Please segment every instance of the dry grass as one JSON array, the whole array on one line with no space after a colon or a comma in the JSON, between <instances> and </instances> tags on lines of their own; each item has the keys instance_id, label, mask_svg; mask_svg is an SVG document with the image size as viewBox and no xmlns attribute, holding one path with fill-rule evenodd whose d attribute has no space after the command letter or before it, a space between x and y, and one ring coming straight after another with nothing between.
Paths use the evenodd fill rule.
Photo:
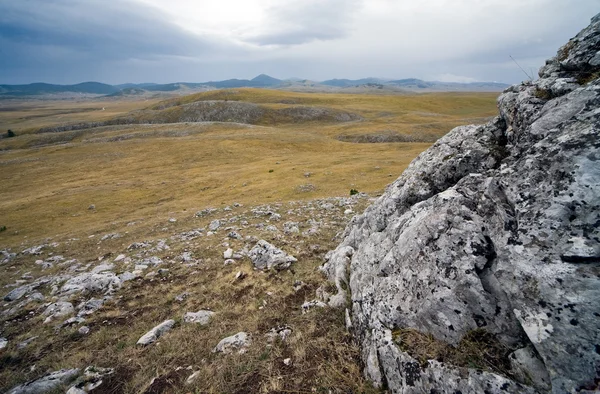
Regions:
<instances>
[{"instance_id":1,"label":"dry grass","mask_svg":"<svg viewBox=\"0 0 600 394\"><path fill-rule=\"evenodd\" d=\"M394 339L399 347L421 363L423 367L427 367L427 360L435 360L457 366L489 371L501 374L506 376L510 374L510 363L508 356L513 350L499 341L494 334L490 333L483 329L476 329L469 332L464 336L456 347L436 339L430 334L425 334L413 329L401 329L393 332Z\"/></svg>"},{"instance_id":2,"label":"dry grass","mask_svg":"<svg viewBox=\"0 0 600 394\"><path fill-rule=\"evenodd\" d=\"M344 207L325 214L312 210L294 211L317 197L348 196L351 188L377 195L431 142L353 143L338 141L338 136L367 136L389 131L410 138L440 136L458 124L485 119L495 113L495 94L432 94L409 96L380 96L296 93L250 89L218 91L182 98L177 102L224 99L256 103L276 109L297 105L314 105L358 114L365 119L359 122L316 122L255 126L227 123L189 123L111 126L70 132L35 134L33 128L60 125L65 115L73 122L104 120L104 111L81 111L93 104L59 102L24 104L24 108L1 112L1 128L10 125L18 137L0 140L0 225L8 228L0 233L0 249L10 248L16 253L28 246L57 241L60 245L45 249L43 259L51 254L77 259L81 264L95 264L101 259L113 260L134 241L153 240L208 225L215 216L196 218L193 213L207 207L223 208L237 202L245 205L226 215L245 217L248 222L238 231L271 241L299 259L292 269L275 274L254 271L248 259L223 267L224 233L189 241L167 241L172 249L160 253L169 274L131 281L85 323L92 329L88 336L79 335L76 328L55 329L42 323L44 303L32 302L3 323L0 335L9 338L9 347L0 354L0 391L54 369L93 366L116 368L116 373L105 382L102 392L122 393L163 392L233 393L376 392L362 377L359 352L345 331L342 312L327 310L301 313L300 304L315 297L315 290L326 281L316 269L327 251L336 246L335 234L343 229L349 217L343 214ZM248 213L252 206L281 203L282 221L298 221L306 229L308 219L324 217L327 223L315 236L275 234L255 227L267 220ZM35 263L38 256L19 255L11 263L1 267L0 288L14 283L27 273L35 278L63 273L58 266L45 270ZM252 334L253 344L245 355L218 355L210 352L220 339L243 330ZM139 337L162 320L174 318L179 324L155 345L143 349L134 345ZM206 328L181 323L183 313L210 307L217 315ZM267 346L265 333L281 324L293 328L290 339ZM128 102L111 109L113 117L128 111L157 103ZM200 262L190 268L176 259L185 250ZM182 383L194 371L200 371L200 377L192 387ZM234 250L253 245L250 241L228 240ZM16 349L16 344L35 335L39 337L24 349ZM100 241L102 235L118 231L122 238ZM232 280L238 269L249 274L243 281ZM174 297L186 291L191 294L184 302L177 302ZM50 285L37 289L51 301ZM299 279L307 285L297 292L292 286ZM70 300L76 305L84 299L77 295ZM282 363L284 358L292 358L291 367ZM364 199L356 210L366 207Z\"/></svg>"}]
</instances>

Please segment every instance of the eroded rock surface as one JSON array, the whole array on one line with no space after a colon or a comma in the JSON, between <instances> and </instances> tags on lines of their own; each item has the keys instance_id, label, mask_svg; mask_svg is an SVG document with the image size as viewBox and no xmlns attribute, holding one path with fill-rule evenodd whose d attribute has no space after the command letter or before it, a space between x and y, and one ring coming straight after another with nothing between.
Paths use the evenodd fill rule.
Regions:
<instances>
[{"instance_id":1,"label":"eroded rock surface","mask_svg":"<svg viewBox=\"0 0 600 394\"><path fill-rule=\"evenodd\" d=\"M590 26L569 42L540 71L540 79L508 88L498 99L500 116L485 125L457 127L418 157L370 208L349 223L342 244L330 254L323 268L339 290L329 305L345 305L349 288L352 304L348 322L361 344L366 375L376 383L398 393L445 392L572 392L599 389L600 367L600 177L600 15L595 16ZM493 334L509 351L510 369L483 372L433 360L422 363L411 356L410 348L399 346L393 333L410 328L456 347L466 335L480 329Z\"/></svg>"}]
</instances>

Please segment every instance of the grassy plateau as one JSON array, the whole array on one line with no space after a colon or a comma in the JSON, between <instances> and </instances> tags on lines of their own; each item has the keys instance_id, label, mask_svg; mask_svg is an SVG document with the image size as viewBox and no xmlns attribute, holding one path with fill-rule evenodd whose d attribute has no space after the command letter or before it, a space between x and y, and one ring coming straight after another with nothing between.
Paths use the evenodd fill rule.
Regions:
<instances>
[{"instance_id":1,"label":"grassy plateau","mask_svg":"<svg viewBox=\"0 0 600 394\"><path fill-rule=\"evenodd\" d=\"M351 188L375 197L419 154L456 125L484 122L496 114L495 93L445 93L390 95L299 93L259 89L218 90L164 100L117 99L0 101L0 134L11 129L17 136L0 140L0 249L17 255L0 266L0 287L6 291L44 277L53 278L85 272L100 263L113 264L114 273L130 271L143 259L154 255L165 261L156 273L151 266L142 276L123 284L84 324L91 329L87 335L78 334L78 326L60 326L61 321L44 324L46 306L60 298L51 280L36 289L45 299L32 299L15 309L18 301L0 304L0 337L8 339L8 346L0 352L0 392L59 368L113 367L113 372L95 392L117 393L164 392L230 393L377 392L361 375L360 353L345 328L343 311L315 308L304 314L299 306L329 288L318 268L327 250L334 249L347 222L370 203L365 194L348 199ZM246 256L224 266L223 252L229 247L238 252L252 248L258 239L265 239L299 259L289 271L256 271ZM220 339L243 330L254 338L246 354L221 355L210 352ZM165 319L176 319L176 327L149 347L136 346L137 338ZM208 326L182 323L183 313L207 308L217 313ZM264 334L281 325L292 329L289 338L268 343ZM66 297L75 306L91 297L102 298L105 294L77 294ZM21 253L25 248L46 244L39 255ZM209 235L207 228L215 218L226 224ZM134 250L127 245L148 240L148 249ZM287 222L298 224L298 231L283 231ZM192 237L180 236L196 228L202 234ZM198 372L198 380L184 383L193 372ZM204 215L194 215L205 208L217 209ZM155 247L164 239L170 248ZM53 265L41 264L58 255ZM245 273L244 279L234 279L237 272ZM35 336L26 347L17 345ZM241 238L227 235L236 230ZM120 253L128 258L114 261Z\"/></svg>"}]
</instances>

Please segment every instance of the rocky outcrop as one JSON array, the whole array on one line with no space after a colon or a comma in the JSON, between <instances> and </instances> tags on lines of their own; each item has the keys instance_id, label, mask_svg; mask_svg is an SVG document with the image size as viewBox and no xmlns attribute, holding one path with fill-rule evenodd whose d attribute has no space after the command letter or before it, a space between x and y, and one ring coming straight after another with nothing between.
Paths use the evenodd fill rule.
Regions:
<instances>
[{"instance_id":1,"label":"rocky outcrop","mask_svg":"<svg viewBox=\"0 0 600 394\"><path fill-rule=\"evenodd\" d=\"M592 24L565 45L540 71L540 80L510 87L498 99L500 115L486 125L457 127L419 156L370 208L349 223L343 241L322 267L339 290L331 300L329 305L340 306L352 299L347 322L362 347L365 374L379 386L386 386L394 393L449 392L582 392L600 389L600 138L600 14L592 19ZM460 355L470 350L484 350L479 363ZM424 343L451 351L427 353Z\"/></svg>"}]
</instances>

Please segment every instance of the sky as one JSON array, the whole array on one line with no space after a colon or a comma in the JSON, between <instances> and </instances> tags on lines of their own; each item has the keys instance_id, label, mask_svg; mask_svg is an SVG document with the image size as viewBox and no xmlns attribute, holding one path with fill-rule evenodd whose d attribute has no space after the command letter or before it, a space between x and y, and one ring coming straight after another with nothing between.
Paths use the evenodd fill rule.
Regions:
<instances>
[{"instance_id":1,"label":"sky","mask_svg":"<svg viewBox=\"0 0 600 394\"><path fill-rule=\"evenodd\" d=\"M39 82L67 84L88 81L97 81L111 84L151 82L203 82L235 78L248 79L263 73L282 79L294 77L319 81L327 79L376 77L393 79L414 78L452 82L490 81L516 83L528 78L512 60L510 55L530 74L534 74L557 49L580 31L600 9L600 0L80 0L0 0L0 84L21 84Z\"/></svg>"}]
</instances>

